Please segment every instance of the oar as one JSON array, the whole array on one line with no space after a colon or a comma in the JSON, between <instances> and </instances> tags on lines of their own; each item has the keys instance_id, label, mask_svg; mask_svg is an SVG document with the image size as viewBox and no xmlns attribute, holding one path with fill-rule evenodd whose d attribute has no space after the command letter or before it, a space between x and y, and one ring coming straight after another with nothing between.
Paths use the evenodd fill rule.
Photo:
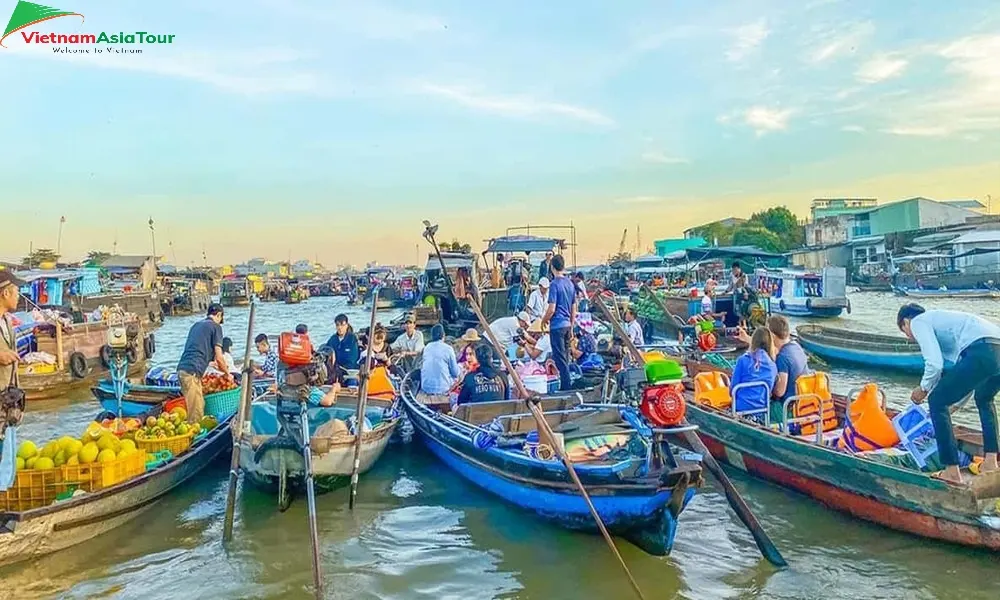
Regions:
<instances>
[{"instance_id":1,"label":"oar","mask_svg":"<svg viewBox=\"0 0 1000 600\"><path fill-rule=\"evenodd\" d=\"M703 456L703 463L722 486L730 505L750 532L764 557L776 567L784 567L788 565L776 547L731 481L694 431L690 431L683 434L690 447ZM635 362L641 366L645 363L642 354L629 337L621 325L604 304L599 295L595 295L597 306L609 321L612 328L629 350Z\"/></svg>"},{"instance_id":2,"label":"oar","mask_svg":"<svg viewBox=\"0 0 1000 600\"><path fill-rule=\"evenodd\" d=\"M232 537L236 492L240 460L240 453L245 417L249 409L253 388L252 384L251 355L250 349L253 341L253 329L255 314L256 302L251 301L250 306L246 342L246 350L243 362L240 401L236 416L236 426L232 434L233 440L233 447L229 479L229 485L224 519L223 538L224 542L230 541Z\"/></svg>"},{"instance_id":3,"label":"oar","mask_svg":"<svg viewBox=\"0 0 1000 600\"><path fill-rule=\"evenodd\" d=\"M555 436L534 396L529 393L520 377L514 369L504 350L490 328L488 323L474 294L468 293L467 298L481 325L487 338L497 351L504 365L514 382L520 395L524 399L536 422L540 437L547 440L550 446L562 461L572 481L587 505L602 535L624 571L637 597L641 600L646 599L606 528L589 495L578 476L572 463L560 447L554 442ZM426 230L424 236L433 244L440 259L440 252L434 239L434 228L425 220Z\"/></svg>"},{"instance_id":4,"label":"oar","mask_svg":"<svg viewBox=\"0 0 1000 600\"><path fill-rule=\"evenodd\" d=\"M357 425L355 434L354 453L354 458L351 476L349 504L349 509L353 510L355 504L358 484L364 420L368 394L371 362L373 353L373 342L377 311L377 304L380 290L380 286L375 286L372 295L372 306L365 361L360 367L359 376L359 386L356 419Z\"/></svg>"}]
</instances>

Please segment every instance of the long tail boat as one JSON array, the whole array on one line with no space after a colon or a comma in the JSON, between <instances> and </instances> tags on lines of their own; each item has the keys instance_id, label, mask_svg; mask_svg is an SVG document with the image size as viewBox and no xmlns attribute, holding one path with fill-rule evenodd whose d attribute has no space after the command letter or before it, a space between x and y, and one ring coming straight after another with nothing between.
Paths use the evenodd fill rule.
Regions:
<instances>
[{"instance_id":1,"label":"long tail boat","mask_svg":"<svg viewBox=\"0 0 1000 600\"><path fill-rule=\"evenodd\" d=\"M890 336L812 325L799 325L795 331L802 347L827 361L848 363L871 368L881 368L918 373L923 371L924 363L920 350L917 344L899 336Z\"/></svg>"},{"instance_id":2,"label":"long tail boat","mask_svg":"<svg viewBox=\"0 0 1000 600\"><path fill-rule=\"evenodd\" d=\"M815 436L797 436L773 430L748 420L734 418L730 412L695 403L689 396L687 418L699 427L698 434L716 458L759 478L802 493L831 508L886 527L924 537L1000 552L1000 473L974 477L961 485L951 484L922 471L877 461L859 454L853 454L815 443ZM956 429L960 449L972 455L983 455L982 435L978 432L958 425ZM715 364L697 360L687 360L687 370L692 377L703 371L720 371ZM836 394L833 398L839 426L843 424L848 398ZM886 412L891 418L897 412L887 408Z\"/></svg>"},{"instance_id":3,"label":"long tail boat","mask_svg":"<svg viewBox=\"0 0 1000 600\"><path fill-rule=\"evenodd\" d=\"M575 460L575 469L609 531L626 539L652 555L667 555L671 551L680 513L702 482L701 464L664 440L649 440L625 421L626 406L585 404L579 394L568 396L549 396L539 402L555 432L562 435L567 452L572 458L575 449L586 455L586 459ZM559 461L530 450L529 435L536 427L534 419L521 400L477 403L459 406L451 416L417 400L415 382L405 379L401 398L411 421L427 448L449 467L473 483L511 503L565 528L596 532L593 519L584 500L570 480L565 466ZM610 444L616 450L602 452Z\"/></svg>"},{"instance_id":4,"label":"long tail boat","mask_svg":"<svg viewBox=\"0 0 1000 600\"><path fill-rule=\"evenodd\" d=\"M201 439L195 442L188 451L174 459L139 476L99 491L80 495L42 507L18 512L0 512L0 566L26 561L82 543L122 525L138 516L153 506L157 500L201 471L218 455L229 450L233 446L229 418Z\"/></svg>"}]
</instances>

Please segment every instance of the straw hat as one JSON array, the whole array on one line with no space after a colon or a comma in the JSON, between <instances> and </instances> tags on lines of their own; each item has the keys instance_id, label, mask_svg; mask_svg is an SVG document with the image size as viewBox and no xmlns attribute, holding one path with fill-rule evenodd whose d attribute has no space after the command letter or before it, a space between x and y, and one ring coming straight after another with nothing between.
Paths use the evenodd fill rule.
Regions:
<instances>
[{"instance_id":1,"label":"straw hat","mask_svg":"<svg viewBox=\"0 0 1000 600\"><path fill-rule=\"evenodd\" d=\"M533 333L542 333L543 331L542 323L542 319L537 319L531 323L526 332Z\"/></svg>"},{"instance_id":2,"label":"straw hat","mask_svg":"<svg viewBox=\"0 0 1000 600\"><path fill-rule=\"evenodd\" d=\"M470 328L466 330L465 334L461 336L460 340L467 342L477 342L481 340L481 339L476 329Z\"/></svg>"}]
</instances>

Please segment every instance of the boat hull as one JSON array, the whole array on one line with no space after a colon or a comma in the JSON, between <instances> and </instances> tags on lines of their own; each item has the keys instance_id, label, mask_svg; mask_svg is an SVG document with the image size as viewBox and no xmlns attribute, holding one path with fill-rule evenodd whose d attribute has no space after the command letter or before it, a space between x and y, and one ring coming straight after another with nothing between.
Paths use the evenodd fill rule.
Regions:
<instances>
[{"instance_id":1,"label":"boat hull","mask_svg":"<svg viewBox=\"0 0 1000 600\"><path fill-rule=\"evenodd\" d=\"M1000 291L996 290L980 290L976 289L964 290L921 290L901 288L894 288L898 295L919 299L951 298L966 299L993 299L1000 298Z\"/></svg>"},{"instance_id":2,"label":"boat hull","mask_svg":"<svg viewBox=\"0 0 1000 600\"><path fill-rule=\"evenodd\" d=\"M224 422L196 446L176 460L131 480L104 490L41 508L17 513L0 513L0 566L21 562L74 546L107 532L137 517L153 506L157 500L204 469L220 454L227 453L232 446L231 430L228 422Z\"/></svg>"},{"instance_id":3,"label":"boat hull","mask_svg":"<svg viewBox=\"0 0 1000 600\"><path fill-rule=\"evenodd\" d=\"M797 330L798 341L803 348L827 361L846 363L872 368L890 369L904 372L919 373L924 370L924 361L918 347L909 343L905 339L886 336L879 336L844 330L837 330L807 326L799 326Z\"/></svg>"},{"instance_id":4,"label":"boat hull","mask_svg":"<svg viewBox=\"0 0 1000 600\"><path fill-rule=\"evenodd\" d=\"M404 395L404 403L418 436L427 448L446 465L475 485L543 519L568 529L596 532L596 526L586 503L569 479L561 463L552 461L508 462L499 457L502 453L477 449L467 436L460 435L428 415L414 401ZM593 504L609 531L630 541L648 553L659 556L668 555L671 551L677 526L677 517L695 493L694 482L689 480L690 473L686 472L669 481L646 478L627 482L613 481L607 472L593 477L585 467L577 466L578 475L590 494Z\"/></svg>"},{"instance_id":5,"label":"boat hull","mask_svg":"<svg viewBox=\"0 0 1000 600\"><path fill-rule=\"evenodd\" d=\"M985 514L990 508L980 509L970 491L954 488L925 474L863 459L735 421L723 415L689 403L687 413L690 422L699 426L699 435L715 458L759 478L802 493L831 508L889 528L929 538L1000 551L1000 514L993 516Z\"/></svg>"},{"instance_id":6,"label":"boat hull","mask_svg":"<svg viewBox=\"0 0 1000 600\"><path fill-rule=\"evenodd\" d=\"M849 303L846 297L837 298L783 298L776 301L772 298L770 302L770 308L772 312L788 316L815 318L834 318L840 316L844 310L849 308Z\"/></svg>"},{"instance_id":7,"label":"boat hull","mask_svg":"<svg viewBox=\"0 0 1000 600\"><path fill-rule=\"evenodd\" d=\"M93 367L83 378L75 378L67 370L50 374L24 375L19 375L19 385L25 392L26 400L44 400L57 398L70 392L93 385L109 374L108 370L102 367ZM146 370L146 363L144 359L129 365L128 372L129 376L135 376L142 375Z\"/></svg>"}]
</instances>

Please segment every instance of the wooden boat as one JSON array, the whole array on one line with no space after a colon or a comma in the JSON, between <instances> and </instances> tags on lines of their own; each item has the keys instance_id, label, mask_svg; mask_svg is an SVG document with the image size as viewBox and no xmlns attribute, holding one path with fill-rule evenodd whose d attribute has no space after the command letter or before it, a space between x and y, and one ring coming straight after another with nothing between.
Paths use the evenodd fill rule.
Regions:
<instances>
[{"instance_id":1,"label":"wooden boat","mask_svg":"<svg viewBox=\"0 0 1000 600\"><path fill-rule=\"evenodd\" d=\"M220 303L224 306L248 306L253 293L253 283L246 278L232 278L222 280L220 284Z\"/></svg>"},{"instance_id":2,"label":"wooden boat","mask_svg":"<svg viewBox=\"0 0 1000 600\"><path fill-rule=\"evenodd\" d=\"M810 325L799 325L797 329L797 337L802 347L827 361L849 363L872 368L885 368L908 372L922 373L924 366L923 359L917 344L899 336L890 336Z\"/></svg>"},{"instance_id":3,"label":"wooden boat","mask_svg":"<svg viewBox=\"0 0 1000 600\"><path fill-rule=\"evenodd\" d=\"M52 327L53 335L47 335L36 328L35 339L37 350L57 357L57 365L28 365L18 370L19 386L25 391L27 400L38 400L56 398L72 390L92 385L109 374L109 349L107 345L108 325L104 323L79 323L64 331L61 326ZM128 372L130 376L137 376L145 372L147 360L155 353L155 338L140 326L130 353Z\"/></svg>"},{"instance_id":4,"label":"wooden boat","mask_svg":"<svg viewBox=\"0 0 1000 600\"><path fill-rule=\"evenodd\" d=\"M1000 552L1000 475L974 477L964 485L949 484L926 473L817 445L814 436L796 436L779 432L746 420L733 418L730 413L695 404L689 396L687 419L699 427L699 435L716 458L760 478L800 492L831 508L880 525L921 536ZM982 455L982 437L979 432L960 426L956 428L960 448L971 455ZM687 366L689 374L718 370L713 364L689 359ZM838 418L842 424L849 399L835 395L834 400ZM886 409L891 418L897 411Z\"/></svg>"},{"instance_id":5,"label":"wooden boat","mask_svg":"<svg viewBox=\"0 0 1000 600\"><path fill-rule=\"evenodd\" d=\"M762 268L755 272L755 285L762 295L768 296L771 312L790 316L822 318L838 317L844 310L851 311L850 303L846 296L846 268L840 267L826 266L818 272L787 268L779 269Z\"/></svg>"},{"instance_id":6,"label":"wooden boat","mask_svg":"<svg viewBox=\"0 0 1000 600\"><path fill-rule=\"evenodd\" d=\"M122 400L122 417L135 417L150 413L167 401L182 396L180 387L176 385L155 385L131 381L125 384L125 393ZM104 379L91 388L91 392L100 403L105 411L118 414L118 402L115 394L114 385L110 380ZM260 395L265 394L274 383L273 377L266 379L255 379L253 383L254 395Z\"/></svg>"},{"instance_id":7,"label":"wooden boat","mask_svg":"<svg viewBox=\"0 0 1000 600\"><path fill-rule=\"evenodd\" d=\"M893 290L899 295L919 299L951 298L962 299L993 299L1000 298L1000 290L989 289L910 289L903 287L897 287Z\"/></svg>"},{"instance_id":8,"label":"wooden boat","mask_svg":"<svg viewBox=\"0 0 1000 600\"><path fill-rule=\"evenodd\" d=\"M186 316L194 314L204 315L211 301L206 282L202 280L179 277L163 278L164 291L160 294L162 313L168 316Z\"/></svg>"},{"instance_id":9,"label":"wooden boat","mask_svg":"<svg viewBox=\"0 0 1000 600\"><path fill-rule=\"evenodd\" d=\"M651 555L667 555L672 548L678 517L702 481L700 463L659 437L649 441L624 421L622 412L632 409L616 405L584 404L580 394L547 397L539 402L555 432L563 436L566 444L599 443L603 436L628 436L630 450L620 455L606 455L576 462L575 469L610 533L624 537ZM542 518L570 529L597 531L587 505L570 480L562 462L537 458L524 450L528 435L535 427L534 419L521 400L481 403L459 406L452 417L420 402L415 395L416 383L407 378L403 383L402 400L412 424L428 449L447 465L474 484Z\"/></svg>"},{"instance_id":10,"label":"wooden boat","mask_svg":"<svg viewBox=\"0 0 1000 600\"><path fill-rule=\"evenodd\" d=\"M220 454L228 452L232 445L230 424L228 419L192 445L188 451L176 458L142 475L96 492L81 495L43 507L19 512L0 512L0 566L26 561L82 543L127 523L155 505L157 500L201 471Z\"/></svg>"},{"instance_id":11,"label":"wooden boat","mask_svg":"<svg viewBox=\"0 0 1000 600\"><path fill-rule=\"evenodd\" d=\"M279 503L286 505L288 500L281 497L284 492L282 479L292 488L301 486L305 479L305 462L300 450L301 446L292 436L280 432L277 402L272 394L256 401L251 405L250 420L250 435L245 435L241 442L240 463L249 480L259 487L279 492ZM352 473L356 436L346 431L330 436L316 436L316 428L334 419L346 422L356 415L357 392L338 395L338 403L330 407L308 407L307 416L312 434L310 442L314 480L319 490L326 491L336 488L348 482ZM365 418L373 427L363 432L359 473L366 473L383 454L399 422L399 412L397 403L390 393L390 398L369 397ZM295 412L290 417L297 425L300 406L283 401L283 405Z\"/></svg>"}]
</instances>

